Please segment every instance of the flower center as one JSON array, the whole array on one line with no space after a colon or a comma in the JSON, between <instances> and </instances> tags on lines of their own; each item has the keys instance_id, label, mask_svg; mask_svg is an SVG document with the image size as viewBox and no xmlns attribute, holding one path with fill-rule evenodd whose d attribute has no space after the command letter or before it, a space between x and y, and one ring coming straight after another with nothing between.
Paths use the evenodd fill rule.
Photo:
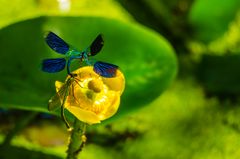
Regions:
<instances>
[{"instance_id":1,"label":"flower center","mask_svg":"<svg viewBox=\"0 0 240 159\"><path fill-rule=\"evenodd\" d=\"M88 88L94 92L96 93L100 93L103 88L103 84L102 81L95 79L94 79L88 82Z\"/></svg>"},{"instance_id":2,"label":"flower center","mask_svg":"<svg viewBox=\"0 0 240 159\"><path fill-rule=\"evenodd\" d=\"M107 96L106 98L106 94L108 91L108 87L104 85L104 84L101 77L98 76L96 77L93 76L89 78L82 78L80 83L78 83L82 86L80 88L79 85L75 85L75 88L79 90L80 91L79 93L75 93L76 96L79 96L81 93L84 98L78 97L78 99L82 99L80 100L78 105L83 109L92 111L96 113L97 114L102 112L105 107L106 103L108 100Z\"/></svg>"}]
</instances>

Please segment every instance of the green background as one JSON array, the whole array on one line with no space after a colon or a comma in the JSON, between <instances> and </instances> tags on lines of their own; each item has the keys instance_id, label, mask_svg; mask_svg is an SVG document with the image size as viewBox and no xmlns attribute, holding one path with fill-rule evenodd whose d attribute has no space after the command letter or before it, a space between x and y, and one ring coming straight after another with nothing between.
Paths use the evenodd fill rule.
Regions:
<instances>
[{"instance_id":1,"label":"green background","mask_svg":"<svg viewBox=\"0 0 240 159\"><path fill-rule=\"evenodd\" d=\"M43 36L45 32L50 30L56 33L70 44L79 49L85 49L99 33L103 33L105 43L102 51L94 59L104 61L118 65L126 77L126 88L121 98L121 104L118 112L114 117L100 124L88 127L87 134L88 142L78 158L102 158L107 159L115 158L184 159L188 158L199 159L229 158L238 159L240 155L239 146L240 134L239 106L240 80L239 72L240 60L239 52L240 46L240 2L236 0L209 1L205 0L171 0L167 2L162 0L90 0L74 1L40 0L12 1L0 0L0 121L0 139L3 143L0 147L0 158L6 159L17 158L64 158L67 145L68 134L57 112L47 112L47 102L55 92L54 84L56 80L65 81L66 71L54 74L49 74L41 71L41 62L43 58L61 57L46 45ZM9 144L4 143L11 132L15 135ZM77 61L73 67L79 67ZM60 8L65 3L65 8Z\"/></svg>"}]
</instances>

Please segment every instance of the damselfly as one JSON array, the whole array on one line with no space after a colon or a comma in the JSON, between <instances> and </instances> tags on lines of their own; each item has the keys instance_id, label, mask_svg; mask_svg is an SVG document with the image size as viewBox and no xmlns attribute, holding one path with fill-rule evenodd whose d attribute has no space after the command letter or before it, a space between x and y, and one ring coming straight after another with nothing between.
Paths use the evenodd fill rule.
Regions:
<instances>
[{"instance_id":1,"label":"damselfly","mask_svg":"<svg viewBox=\"0 0 240 159\"><path fill-rule=\"evenodd\" d=\"M65 83L61 85L62 86L58 89L56 94L52 97L51 98L48 103L48 107L49 111L52 111L60 107L61 107L61 116L65 123L68 128L70 128L70 124L67 121L64 112L65 108L64 106L67 99L68 98L73 98L74 101L77 102L79 102L78 99L75 98L74 91L75 86L77 86L81 87L79 83L79 79L74 76L78 76L75 74L73 74L73 75L69 77ZM68 100L72 100L72 99L68 99Z\"/></svg>"},{"instance_id":2,"label":"damselfly","mask_svg":"<svg viewBox=\"0 0 240 159\"><path fill-rule=\"evenodd\" d=\"M72 76L70 69L70 67L72 60L77 59L78 59L82 62L83 61L85 61L87 65L93 65L93 68L95 72L101 76L108 78L115 77L116 75L116 70L119 68L116 65L104 62L98 61L93 63L88 59L90 56L94 56L101 51L102 48L104 44L104 42L101 34L99 34L91 44L91 45L84 50L85 51L80 51L76 49L72 46L67 43L53 32L50 32L46 35L45 40L49 47L59 54L63 54L65 56L61 58L58 58L44 59L42 63L42 70L46 72L53 73L62 71L67 65L67 73Z\"/></svg>"}]
</instances>

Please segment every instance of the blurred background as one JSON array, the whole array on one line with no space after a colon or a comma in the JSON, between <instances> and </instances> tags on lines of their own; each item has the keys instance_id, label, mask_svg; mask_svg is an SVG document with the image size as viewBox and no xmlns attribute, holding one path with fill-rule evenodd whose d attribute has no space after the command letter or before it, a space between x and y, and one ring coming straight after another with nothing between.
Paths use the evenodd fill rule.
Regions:
<instances>
[{"instance_id":1,"label":"blurred background","mask_svg":"<svg viewBox=\"0 0 240 159\"><path fill-rule=\"evenodd\" d=\"M126 89L121 99L121 103L118 113L112 118L97 125L89 126L87 130L88 142L78 158L91 159L123 159L189 159L239 159L240 155L240 81L240 0L167 0L38 0L14 0L10 1L0 0L0 144L0 159L28 158L35 159L56 159L65 158L69 134L60 118L58 112L48 112L46 103L55 92L54 81L59 80L64 82L66 71L54 74L45 73L41 71L41 61L45 58L59 57L60 55L53 52L46 44L43 37L45 32L51 30L57 34L70 44L81 50L88 46L99 32L103 34L105 43L102 51L95 58L118 65L125 75L126 81ZM75 63L73 67L77 69L79 63ZM70 113L67 118L71 118Z\"/></svg>"}]
</instances>

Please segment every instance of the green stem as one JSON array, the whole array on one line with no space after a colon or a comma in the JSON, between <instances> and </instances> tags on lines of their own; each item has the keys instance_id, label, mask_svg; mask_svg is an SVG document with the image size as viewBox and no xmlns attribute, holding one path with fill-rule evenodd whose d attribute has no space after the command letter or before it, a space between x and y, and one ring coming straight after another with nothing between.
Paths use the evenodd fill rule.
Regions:
<instances>
[{"instance_id":1,"label":"green stem","mask_svg":"<svg viewBox=\"0 0 240 159\"><path fill-rule=\"evenodd\" d=\"M73 130L71 132L70 142L68 146L67 154L67 158L65 159L77 159L78 154L80 153L86 142L86 138L85 134L86 128L86 124L82 122L77 119L75 119L73 126Z\"/></svg>"}]
</instances>

